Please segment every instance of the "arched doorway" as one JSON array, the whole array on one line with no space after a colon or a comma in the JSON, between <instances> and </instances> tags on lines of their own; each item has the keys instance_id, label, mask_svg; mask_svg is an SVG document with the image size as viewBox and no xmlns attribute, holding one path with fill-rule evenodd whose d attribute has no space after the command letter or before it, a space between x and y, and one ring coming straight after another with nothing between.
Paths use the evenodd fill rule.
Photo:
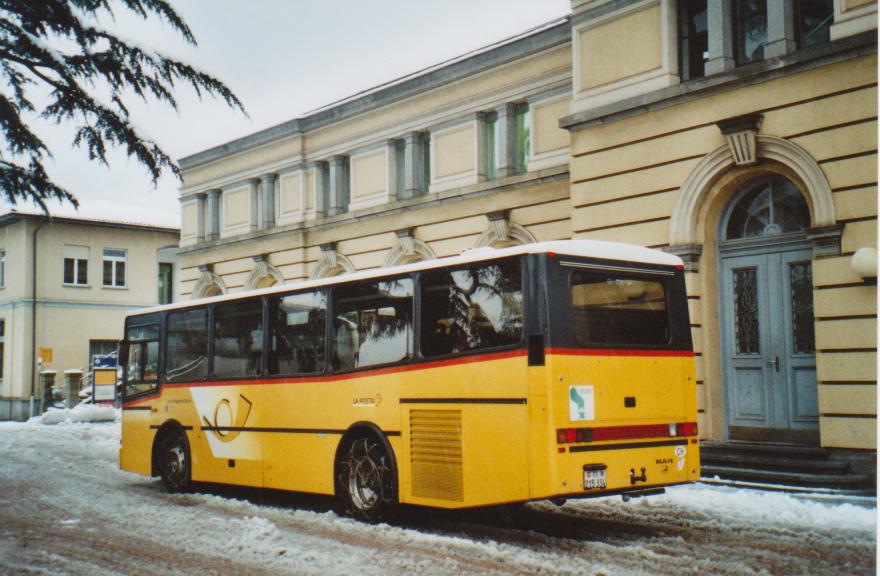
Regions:
<instances>
[{"instance_id":1,"label":"arched doorway","mask_svg":"<svg viewBox=\"0 0 880 576\"><path fill-rule=\"evenodd\" d=\"M812 249L805 232L810 227L810 209L794 182L775 174L750 180L739 188L722 214L719 232L719 282L722 370L727 431L730 439L739 440L818 444L818 407L812 286Z\"/></svg>"}]
</instances>

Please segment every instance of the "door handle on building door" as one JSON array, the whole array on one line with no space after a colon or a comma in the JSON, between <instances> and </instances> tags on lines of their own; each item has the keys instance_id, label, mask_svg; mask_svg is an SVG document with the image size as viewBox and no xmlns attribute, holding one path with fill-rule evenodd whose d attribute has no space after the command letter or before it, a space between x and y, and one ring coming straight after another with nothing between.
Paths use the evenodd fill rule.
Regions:
<instances>
[{"instance_id":1,"label":"door handle on building door","mask_svg":"<svg viewBox=\"0 0 880 576\"><path fill-rule=\"evenodd\" d=\"M773 360L768 360L767 363L773 365L776 372L779 372L779 360L778 356L775 356Z\"/></svg>"}]
</instances>

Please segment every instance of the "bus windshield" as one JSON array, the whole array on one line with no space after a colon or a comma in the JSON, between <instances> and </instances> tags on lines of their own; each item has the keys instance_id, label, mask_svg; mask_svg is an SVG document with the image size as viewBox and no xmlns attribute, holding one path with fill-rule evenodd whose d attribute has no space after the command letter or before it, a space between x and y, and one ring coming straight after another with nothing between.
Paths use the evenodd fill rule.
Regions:
<instances>
[{"instance_id":1,"label":"bus windshield","mask_svg":"<svg viewBox=\"0 0 880 576\"><path fill-rule=\"evenodd\" d=\"M667 345L670 341L670 328L665 285L658 279L610 274L598 271L572 271L570 285L574 336L576 343L583 346L596 345Z\"/></svg>"}]
</instances>

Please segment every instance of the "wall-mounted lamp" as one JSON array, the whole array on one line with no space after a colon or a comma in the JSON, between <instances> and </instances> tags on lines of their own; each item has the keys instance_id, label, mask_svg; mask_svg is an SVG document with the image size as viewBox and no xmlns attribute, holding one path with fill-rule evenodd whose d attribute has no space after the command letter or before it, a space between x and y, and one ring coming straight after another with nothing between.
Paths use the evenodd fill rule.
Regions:
<instances>
[{"instance_id":1,"label":"wall-mounted lamp","mask_svg":"<svg viewBox=\"0 0 880 576\"><path fill-rule=\"evenodd\" d=\"M872 284L876 285L877 281L878 259L878 253L876 249L871 247L862 247L855 252L850 260L851 267L856 274L861 277L866 284Z\"/></svg>"}]
</instances>

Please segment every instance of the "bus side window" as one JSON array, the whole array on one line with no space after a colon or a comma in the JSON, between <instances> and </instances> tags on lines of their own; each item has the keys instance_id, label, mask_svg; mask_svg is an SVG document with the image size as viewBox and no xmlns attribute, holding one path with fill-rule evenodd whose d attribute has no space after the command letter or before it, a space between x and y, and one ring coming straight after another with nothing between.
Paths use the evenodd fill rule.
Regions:
<instances>
[{"instance_id":1,"label":"bus side window","mask_svg":"<svg viewBox=\"0 0 880 576\"><path fill-rule=\"evenodd\" d=\"M206 307L181 312L169 313L167 318L167 334L165 372L165 380L171 382L182 382L204 380L208 371L208 326L207 320L208 316Z\"/></svg>"},{"instance_id":2,"label":"bus side window","mask_svg":"<svg viewBox=\"0 0 880 576\"><path fill-rule=\"evenodd\" d=\"M260 374L263 335L262 318L262 302L258 299L253 299L215 305L213 371L215 376L232 378L254 376Z\"/></svg>"},{"instance_id":3,"label":"bus side window","mask_svg":"<svg viewBox=\"0 0 880 576\"><path fill-rule=\"evenodd\" d=\"M335 315L333 329L333 352L330 366L337 371L409 361L413 356L413 281L409 278L399 278L385 281L376 281L340 286L333 291Z\"/></svg>"},{"instance_id":4,"label":"bus side window","mask_svg":"<svg viewBox=\"0 0 880 576\"><path fill-rule=\"evenodd\" d=\"M507 260L458 269L429 271L422 275L421 329L420 342L422 354L427 357L447 355L471 350L495 348L517 344L522 340L523 310L521 265L519 260Z\"/></svg>"},{"instance_id":5,"label":"bus side window","mask_svg":"<svg viewBox=\"0 0 880 576\"><path fill-rule=\"evenodd\" d=\"M324 368L324 351L326 312L327 307L326 296L322 291L314 291L269 298L270 347L268 358L268 370L270 374L304 374L322 372Z\"/></svg>"}]
</instances>

